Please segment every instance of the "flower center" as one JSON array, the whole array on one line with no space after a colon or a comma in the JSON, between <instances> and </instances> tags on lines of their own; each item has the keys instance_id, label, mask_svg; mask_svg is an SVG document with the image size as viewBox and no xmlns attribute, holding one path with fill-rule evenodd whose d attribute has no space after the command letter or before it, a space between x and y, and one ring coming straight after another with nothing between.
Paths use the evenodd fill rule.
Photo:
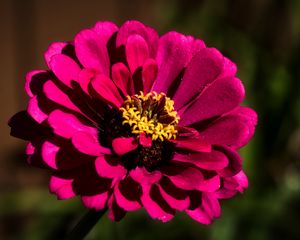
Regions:
<instances>
[{"instance_id":1,"label":"flower center","mask_svg":"<svg viewBox=\"0 0 300 240\"><path fill-rule=\"evenodd\" d=\"M120 109L123 119L122 124L130 127L131 133L138 136L142 133L144 133L148 136L152 136L151 137L153 141L157 140L161 141L173 139L176 139L177 133L176 126L178 123L180 118L179 117L174 109L174 101L172 100L163 93L151 92L145 95L141 92L133 96L127 96L127 98Z\"/></svg>"}]
</instances>

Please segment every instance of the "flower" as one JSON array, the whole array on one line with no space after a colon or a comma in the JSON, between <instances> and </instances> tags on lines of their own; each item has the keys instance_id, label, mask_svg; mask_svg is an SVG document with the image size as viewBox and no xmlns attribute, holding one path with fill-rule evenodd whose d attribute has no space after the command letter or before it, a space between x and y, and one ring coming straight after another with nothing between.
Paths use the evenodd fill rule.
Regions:
<instances>
[{"instance_id":1,"label":"flower","mask_svg":"<svg viewBox=\"0 0 300 240\"><path fill-rule=\"evenodd\" d=\"M246 144L254 134L257 117L254 110L240 105L245 95L243 84L236 76L236 65L214 48L207 48L202 40L172 31L159 37L155 30L137 21L127 21L119 29L113 22L98 22L94 27L80 31L72 42L56 42L50 45L44 56L49 69L30 71L26 77L25 89L30 99L26 111L18 112L10 121L11 135L29 141L26 151L29 164L51 170L50 192L57 195L58 199L65 199L80 196L83 203L87 208L98 210L109 208L109 218L119 221L126 213L144 207L151 217L165 222L173 218L176 211L184 211L193 219L203 224L209 224L221 214L220 200L230 198L248 187L247 178L242 169L242 160L237 150Z\"/></svg>"}]
</instances>

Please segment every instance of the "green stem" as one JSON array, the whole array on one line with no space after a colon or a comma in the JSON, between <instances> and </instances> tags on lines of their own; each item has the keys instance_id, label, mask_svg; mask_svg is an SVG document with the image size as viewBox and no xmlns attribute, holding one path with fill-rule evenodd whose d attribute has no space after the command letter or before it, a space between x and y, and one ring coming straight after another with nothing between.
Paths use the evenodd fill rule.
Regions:
<instances>
[{"instance_id":1,"label":"green stem","mask_svg":"<svg viewBox=\"0 0 300 240\"><path fill-rule=\"evenodd\" d=\"M91 210L84 215L73 229L66 238L66 240L81 240L85 238L85 237L90 231L102 216L103 216L107 209L104 209L100 211Z\"/></svg>"}]
</instances>

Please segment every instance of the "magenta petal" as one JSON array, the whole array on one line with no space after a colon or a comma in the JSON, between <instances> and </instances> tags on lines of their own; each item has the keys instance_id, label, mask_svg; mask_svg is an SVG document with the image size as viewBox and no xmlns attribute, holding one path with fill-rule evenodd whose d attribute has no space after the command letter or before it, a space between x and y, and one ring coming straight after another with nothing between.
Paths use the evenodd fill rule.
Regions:
<instances>
[{"instance_id":1,"label":"magenta petal","mask_svg":"<svg viewBox=\"0 0 300 240\"><path fill-rule=\"evenodd\" d=\"M50 192L56 194L58 198L58 199L62 200L71 198L76 196L76 195L73 190L72 185L73 179L65 179L59 178L55 176L51 176L49 184Z\"/></svg>"},{"instance_id":2,"label":"magenta petal","mask_svg":"<svg viewBox=\"0 0 300 240\"><path fill-rule=\"evenodd\" d=\"M202 206L199 207L193 210L187 210L185 211L191 218L200 223L205 224L210 224L212 223L212 219L211 219L203 208Z\"/></svg>"},{"instance_id":3,"label":"magenta petal","mask_svg":"<svg viewBox=\"0 0 300 240\"><path fill-rule=\"evenodd\" d=\"M193 99L202 92L205 87L216 79L221 72L222 68L223 58L219 51L215 49L204 49L196 53L187 66L181 82L173 98L175 104L175 108L179 109L185 105Z\"/></svg>"},{"instance_id":4,"label":"magenta petal","mask_svg":"<svg viewBox=\"0 0 300 240\"><path fill-rule=\"evenodd\" d=\"M173 217L173 215L164 211L158 204L158 203L153 200L150 196L151 185L143 185L142 187L143 193L141 197L141 200L143 205L145 209L152 218L155 219L161 220L162 222L166 222L172 219Z\"/></svg>"},{"instance_id":5,"label":"magenta petal","mask_svg":"<svg viewBox=\"0 0 300 240\"><path fill-rule=\"evenodd\" d=\"M139 144L146 148L150 148L152 145L152 140L151 136L146 136L146 135L144 132L140 134L139 137Z\"/></svg>"},{"instance_id":6,"label":"magenta petal","mask_svg":"<svg viewBox=\"0 0 300 240\"><path fill-rule=\"evenodd\" d=\"M152 89L153 91L162 92L166 93L169 87L186 65L189 60L190 56L189 48L190 50L191 39L183 35L176 32L169 32L162 36L159 40L159 45L156 59L158 66L158 75Z\"/></svg>"},{"instance_id":7,"label":"magenta petal","mask_svg":"<svg viewBox=\"0 0 300 240\"><path fill-rule=\"evenodd\" d=\"M51 59L50 64L50 68L58 78L60 80L66 85L70 87L71 87L71 80L73 80L77 81L78 79L78 75L81 69L78 65L74 60L67 56L62 54L57 54L59 55L54 55Z\"/></svg>"},{"instance_id":8,"label":"magenta petal","mask_svg":"<svg viewBox=\"0 0 300 240\"><path fill-rule=\"evenodd\" d=\"M105 178L120 179L126 174L127 170L121 165L112 165L108 162L110 157L108 156L104 156L104 155L98 157L95 162L96 170L99 175L100 176Z\"/></svg>"},{"instance_id":9,"label":"magenta petal","mask_svg":"<svg viewBox=\"0 0 300 240\"><path fill-rule=\"evenodd\" d=\"M47 141L45 141L42 146L41 151L42 158L45 163L50 167L54 169L58 169L56 161L56 155L59 150L59 147L52 143Z\"/></svg>"},{"instance_id":10,"label":"magenta petal","mask_svg":"<svg viewBox=\"0 0 300 240\"><path fill-rule=\"evenodd\" d=\"M239 187L236 189L240 192L243 192L244 189L248 188L249 182L248 184L248 179L244 172L245 171L241 171L232 178L239 183Z\"/></svg>"},{"instance_id":11,"label":"magenta petal","mask_svg":"<svg viewBox=\"0 0 300 240\"><path fill-rule=\"evenodd\" d=\"M126 55L128 64L132 74L133 73L134 73L137 68L143 65L145 61L149 56L149 52L147 44L145 40L140 35L134 34L136 35L130 35L127 40L126 45Z\"/></svg>"},{"instance_id":12,"label":"magenta petal","mask_svg":"<svg viewBox=\"0 0 300 240\"><path fill-rule=\"evenodd\" d=\"M106 203L108 198L108 193L106 192L103 193L91 196L82 196L81 199L83 203L87 208L91 209L95 209L97 211L104 209L106 207Z\"/></svg>"},{"instance_id":13,"label":"magenta petal","mask_svg":"<svg viewBox=\"0 0 300 240\"><path fill-rule=\"evenodd\" d=\"M176 140L172 140L173 143L175 143L177 148L182 148L190 150L197 152L210 152L211 150L211 144L209 144L201 138L197 137L199 138L180 138Z\"/></svg>"},{"instance_id":14,"label":"magenta petal","mask_svg":"<svg viewBox=\"0 0 300 240\"><path fill-rule=\"evenodd\" d=\"M132 137L124 138L126 137L121 137L113 139L112 143L112 147L114 151L117 155L124 155L124 154L134 150L138 147L138 144L136 143L134 138Z\"/></svg>"},{"instance_id":15,"label":"magenta petal","mask_svg":"<svg viewBox=\"0 0 300 240\"><path fill-rule=\"evenodd\" d=\"M131 95L133 95L134 92L133 87L133 82L131 76L131 75L128 69L123 63L120 62L115 64L112 67L112 78L117 87L121 90L124 96Z\"/></svg>"},{"instance_id":16,"label":"magenta petal","mask_svg":"<svg viewBox=\"0 0 300 240\"><path fill-rule=\"evenodd\" d=\"M195 168L190 167L185 169L178 174L177 175L169 176L168 177L173 183L173 184L182 189L187 190L194 190L198 189L199 185L203 180L203 176L201 172Z\"/></svg>"},{"instance_id":17,"label":"magenta petal","mask_svg":"<svg viewBox=\"0 0 300 240\"><path fill-rule=\"evenodd\" d=\"M97 129L92 127L87 126L82 123L72 114L66 113L59 110L55 110L48 116L48 121L50 125L53 129L55 133L61 136L66 138L70 138L74 136L76 132L81 131L85 132L93 136L97 136Z\"/></svg>"},{"instance_id":18,"label":"magenta petal","mask_svg":"<svg viewBox=\"0 0 300 240\"><path fill-rule=\"evenodd\" d=\"M51 44L50 44L48 48L44 54L44 58L46 63L47 63L47 64L50 69L50 63L52 56L59 54L61 54L63 49L68 43L66 42L55 42Z\"/></svg>"},{"instance_id":19,"label":"magenta petal","mask_svg":"<svg viewBox=\"0 0 300 240\"><path fill-rule=\"evenodd\" d=\"M46 82L43 87L43 90L47 98L58 104L67 108L75 111L81 113L81 112L77 106L71 101L67 94L66 94L62 91L50 80Z\"/></svg>"},{"instance_id":20,"label":"magenta petal","mask_svg":"<svg viewBox=\"0 0 300 240\"><path fill-rule=\"evenodd\" d=\"M119 221L125 216L127 212L122 208L117 203L114 195L111 195L108 201L108 205L109 209L108 216L112 221Z\"/></svg>"},{"instance_id":21,"label":"magenta petal","mask_svg":"<svg viewBox=\"0 0 300 240\"><path fill-rule=\"evenodd\" d=\"M182 113L180 114L181 118L180 125L185 126L194 123L216 116L223 114L233 109L239 105L244 98L245 95L244 88L240 80L236 78L222 78L216 80L204 90L202 92L198 98Z\"/></svg>"},{"instance_id":22,"label":"magenta petal","mask_svg":"<svg viewBox=\"0 0 300 240\"><path fill-rule=\"evenodd\" d=\"M138 201L131 201L125 198L120 191L119 186L119 184L116 184L114 189L114 193L116 201L120 207L127 211L133 211L138 209L142 207L141 206Z\"/></svg>"},{"instance_id":23,"label":"magenta petal","mask_svg":"<svg viewBox=\"0 0 300 240\"><path fill-rule=\"evenodd\" d=\"M80 131L78 132L77 132L73 135L72 140L73 145L81 152L92 156L98 156L104 154L111 154L111 150L108 148L104 147L100 145L96 136L94 135L90 135L89 133L81 131Z\"/></svg>"},{"instance_id":24,"label":"magenta petal","mask_svg":"<svg viewBox=\"0 0 300 240\"><path fill-rule=\"evenodd\" d=\"M116 86L111 79L110 79L104 75L97 75L92 79L91 84L91 85L95 91L99 96L101 98L111 103L118 108L120 107L123 102L121 95L120 95Z\"/></svg>"},{"instance_id":25,"label":"magenta petal","mask_svg":"<svg viewBox=\"0 0 300 240\"><path fill-rule=\"evenodd\" d=\"M205 153L193 153L186 155L184 155L176 153L173 158L173 159L177 161L191 163L200 168L207 170L219 170L225 168L228 164L228 159L226 155L221 152L213 150L211 152Z\"/></svg>"},{"instance_id":26,"label":"magenta petal","mask_svg":"<svg viewBox=\"0 0 300 240\"><path fill-rule=\"evenodd\" d=\"M219 202L214 193L203 193L202 196L202 204L203 208L210 217L212 219L220 217L221 213L221 208Z\"/></svg>"},{"instance_id":27,"label":"magenta petal","mask_svg":"<svg viewBox=\"0 0 300 240\"><path fill-rule=\"evenodd\" d=\"M29 100L27 108L27 111L31 117L39 123L41 123L47 118L47 114L46 114L42 111L38 105L38 101L36 95Z\"/></svg>"},{"instance_id":28,"label":"magenta petal","mask_svg":"<svg viewBox=\"0 0 300 240\"><path fill-rule=\"evenodd\" d=\"M151 89L155 79L156 79L158 70L158 67L156 61L153 59L150 58L146 60L142 68L142 72L143 88L145 94L149 92L150 92Z\"/></svg>"},{"instance_id":29,"label":"magenta petal","mask_svg":"<svg viewBox=\"0 0 300 240\"><path fill-rule=\"evenodd\" d=\"M136 167L136 168L130 171L130 175L132 178L134 180L140 184L141 185L151 185L158 182L161 178L162 176L161 172L157 171L149 172L143 167Z\"/></svg>"},{"instance_id":30,"label":"magenta petal","mask_svg":"<svg viewBox=\"0 0 300 240\"><path fill-rule=\"evenodd\" d=\"M109 67L110 63L106 45L108 40L108 39L103 38L94 31L87 29L78 33L75 38L75 50L79 60L84 67L94 69L107 76L109 76Z\"/></svg>"},{"instance_id":31,"label":"magenta petal","mask_svg":"<svg viewBox=\"0 0 300 240\"><path fill-rule=\"evenodd\" d=\"M141 36L147 43L149 51L150 58L154 58L156 55L158 40L158 35L156 31L155 30L151 28L146 26L140 22L132 20L129 21L125 22L120 28L118 33L116 42L117 46L118 47L122 45L126 46L127 39L132 35L136 34Z\"/></svg>"},{"instance_id":32,"label":"magenta petal","mask_svg":"<svg viewBox=\"0 0 300 240\"><path fill-rule=\"evenodd\" d=\"M188 208L190 204L190 200L188 196L184 199L177 199L172 196L166 192L163 188L159 186L159 190L162 196L165 200L170 206L171 207L177 210L182 211Z\"/></svg>"},{"instance_id":33,"label":"magenta petal","mask_svg":"<svg viewBox=\"0 0 300 240\"><path fill-rule=\"evenodd\" d=\"M198 188L198 190L205 192L214 192L219 189L221 185L220 179L221 178L217 175L213 177L208 179L203 180L200 184Z\"/></svg>"},{"instance_id":34,"label":"magenta petal","mask_svg":"<svg viewBox=\"0 0 300 240\"><path fill-rule=\"evenodd\" d=\"M27 94L29 97L33 97L34 95L30 87L30 85L32 81L33 77L39 74L45 73L46 74L47 72L43 70L34 70L29 72L28 72L25 77L25 90Z\"/></svg>"},{"instance_id":35,"label":"magenta petal","mask_svg":"<svg viewBox=\"0 0 300 240\"><path fill-rule=\"evenodd\" d=\"M92 28L94 32L95 32L105 41L103 42L108 42L108 41L112 36L114 33L118 31L118 27L112 22L106 21L101 21L97 22L93 28Z\"/></svg>"}]
</instances>

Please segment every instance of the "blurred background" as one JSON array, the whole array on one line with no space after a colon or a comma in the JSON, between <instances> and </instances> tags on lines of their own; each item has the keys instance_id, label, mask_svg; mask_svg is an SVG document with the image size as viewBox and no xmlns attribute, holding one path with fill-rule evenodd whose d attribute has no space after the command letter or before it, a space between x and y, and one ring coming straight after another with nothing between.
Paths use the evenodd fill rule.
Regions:
<instances>
[{"instance_id":1,"label":"blurred background","mask_svg":"<svg viewBox=\"0 0 300 240\"><path fill-rule=\"evenodd\" d=\"M171 222L164 224L150 219L144 211L130 213L119 223L112 222L106 218L101 219L86 239L115 239L119 240L136 239L159 239L244 240L289 240L300 239L300 70L300 1L296 0L167 0L115 0L105 1L87 0L83 1L69 0L0 0L0 64L1 68L0 87L0 216L0 239L38 239L61 239L86 212L79 200L57 201L54 195L49 195L47 185L48 177L45 171L27 166L24 154L25 143L9 136L7 121L12 114L25 108L27 99L23 90L25 72L34 69L45 68L43 53L52 41L71 40L80 29L92 26L97 20L111 20L119 25L128 19L137 19L157 29L160 34L170 30L176 30L203 39L208 46L215 47L238 64L238 75L244 82L247 92L246 104L258 111L259 121L255 137L241 152L244 159L244 167L250 181L250 187L244 194L222 202L223 215L210 226L202 226L182 214L178 214Z\"/></svg>"}]
</instances>

